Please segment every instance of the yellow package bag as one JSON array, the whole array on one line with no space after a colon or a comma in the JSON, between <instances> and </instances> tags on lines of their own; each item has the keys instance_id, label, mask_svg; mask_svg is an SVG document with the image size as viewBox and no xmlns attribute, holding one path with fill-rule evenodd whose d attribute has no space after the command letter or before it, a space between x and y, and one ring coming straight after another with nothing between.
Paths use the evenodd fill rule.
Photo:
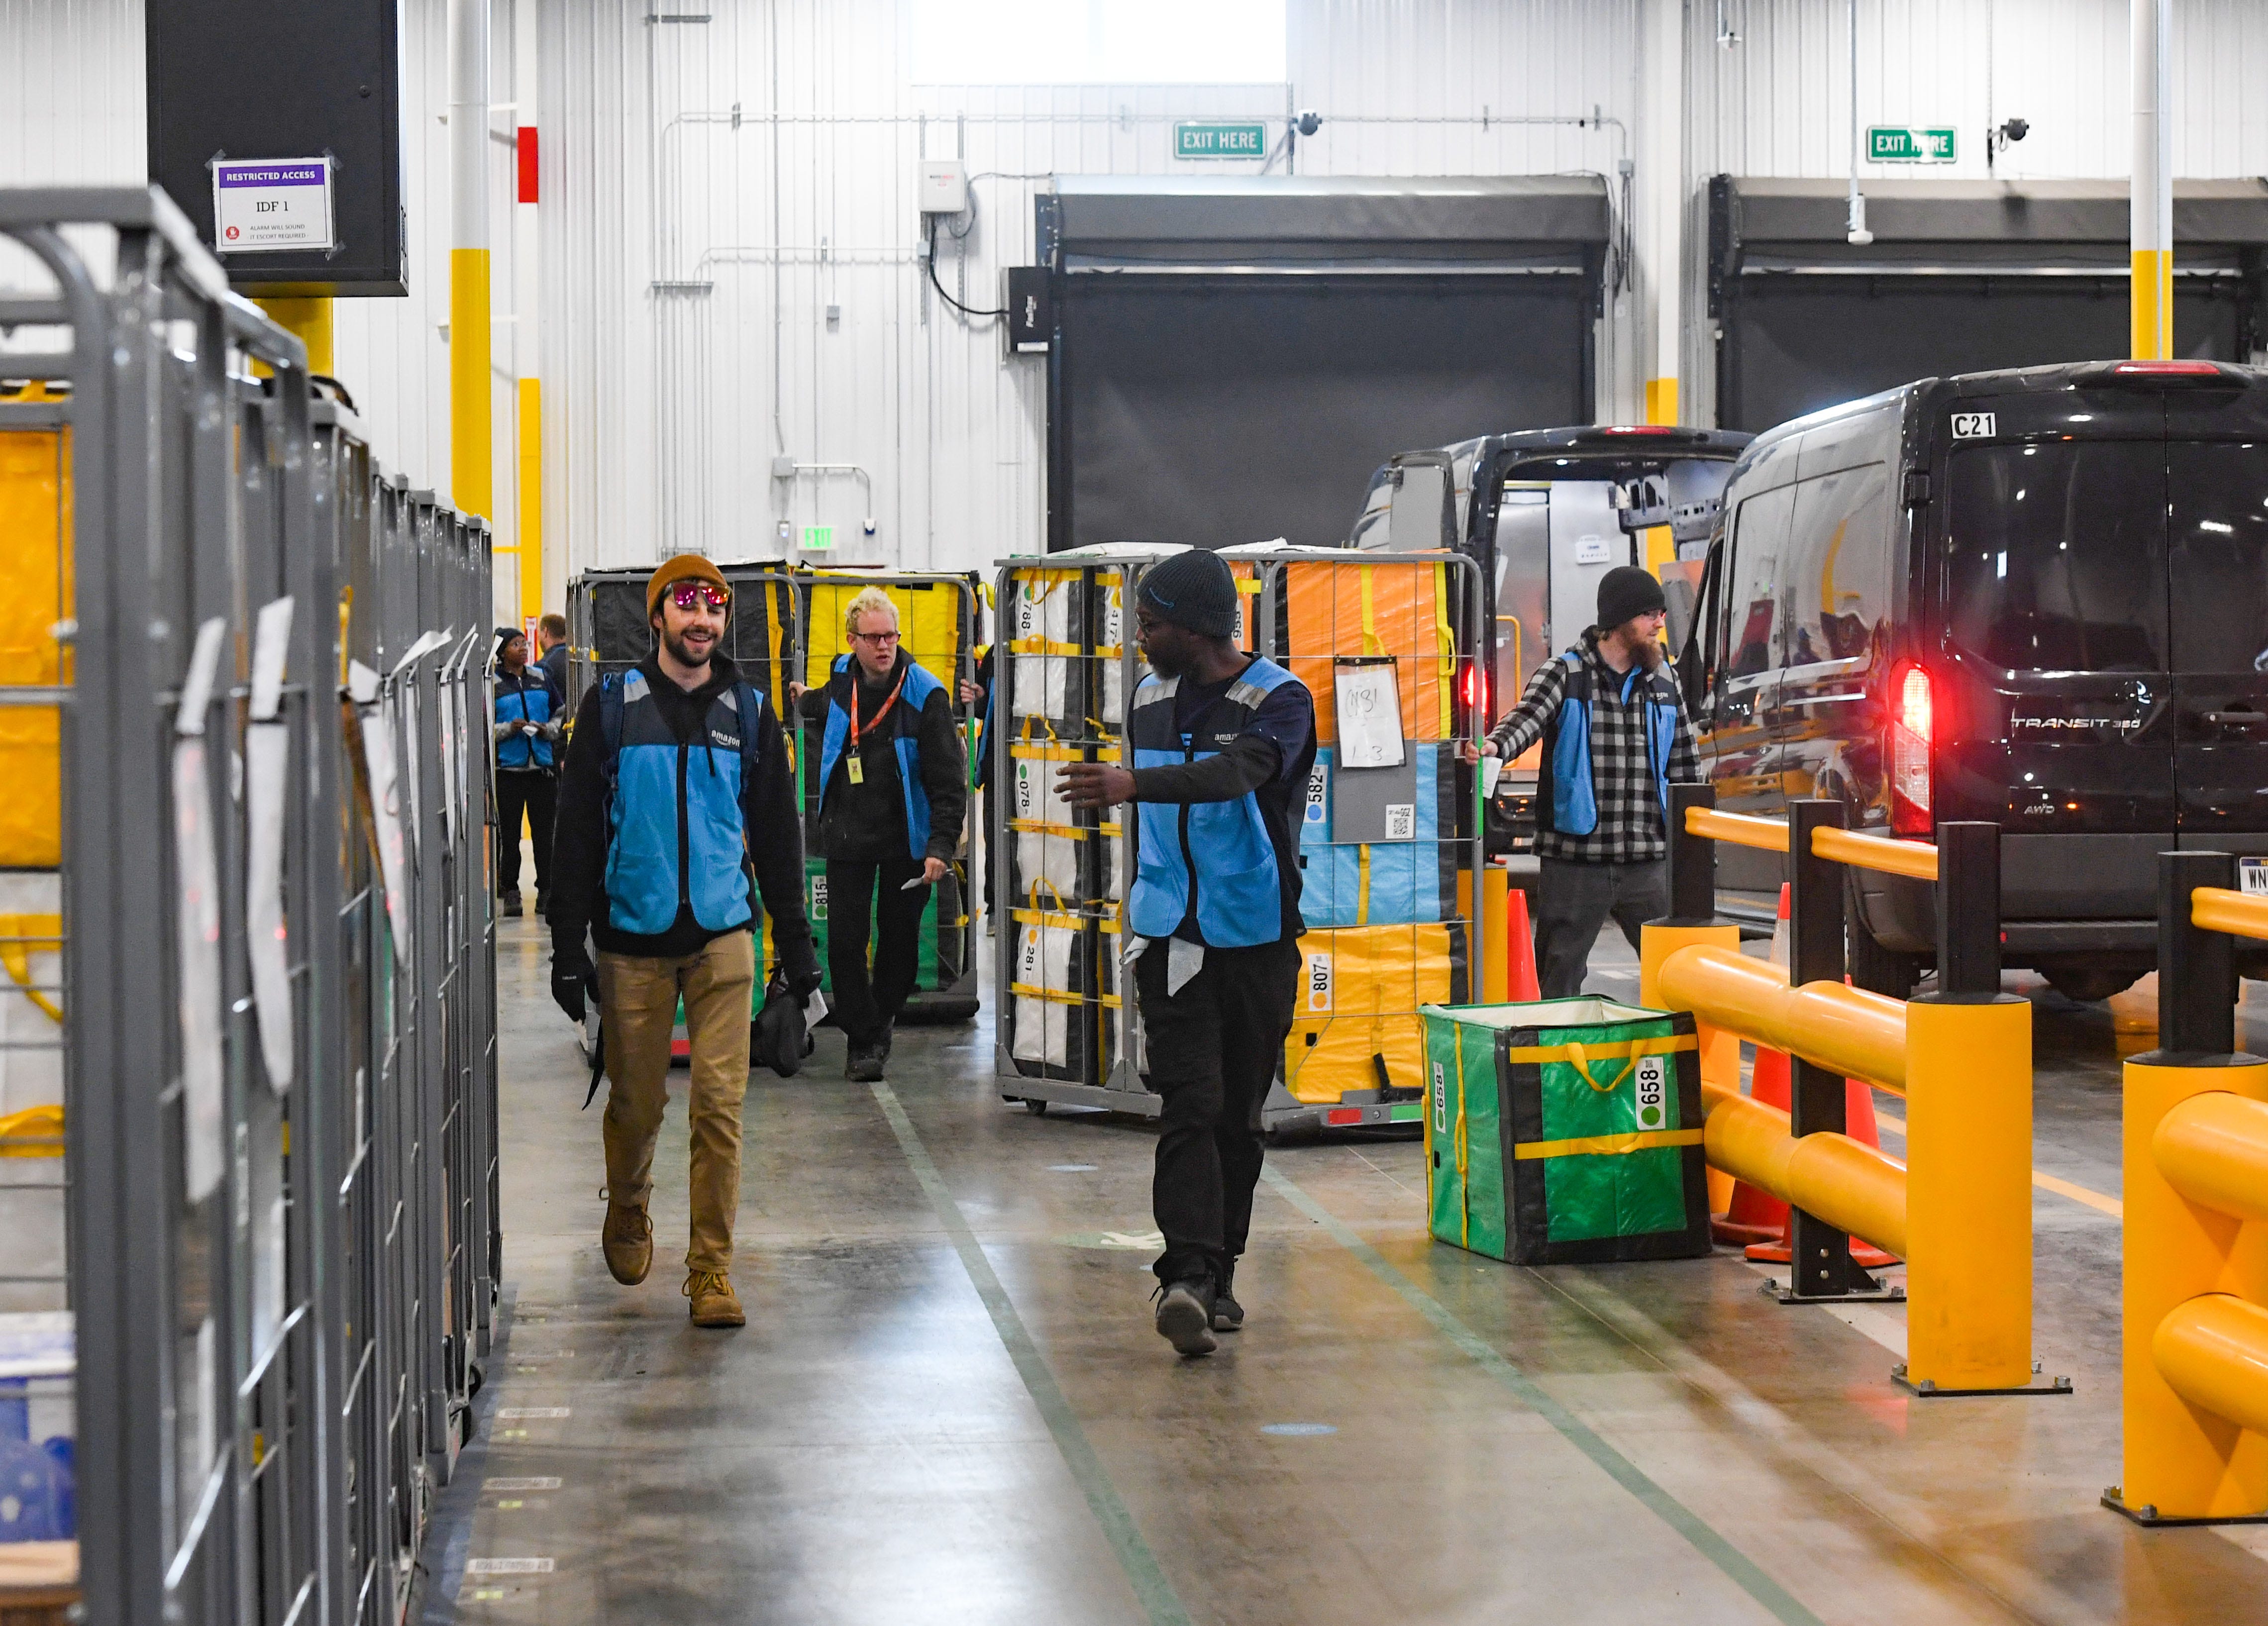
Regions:
<instances>
[{"instance_id":1,"label":"yellow package bag","mask_svg":"<svg viewBox=\"0 0 2268 1626\"><path fill-rule=\"evenodd\" d=\"M883 575L818 572L811 577L806 684L815 688L827 681L836 659L851 650L844 628L844 609L858 593L871 587L881 589L898 608L902 648L954 693L960 673L964 594L954 584L909 582Z\"/></svg>"},{"instance_id":2,"label":"yellow package bag","mask_svg":"<svg viewBox=\"0 0 2268 1626\"><path fill-rule=\"evenodd\" d=\"M1311 1104L1336 1103L1353 1090L1423 1089L1425 1048L1421 1006L1464 1003L1469 984L1466 926L1462 921L1311 931L1300 937L1301 978L1284 1060L1285 1087L1295 1099Z\"/></svg>"},{"instance_id":3,"label":"yellow package bag","mask_svg":"<svg viewBox=\"0 0 2268 1626\"><path fill-rule=\"evenodd\" d=\"M1445 565L1359 563L1294 561L1285 565L1286 666L1306 684L1314 702L1318 741L1336 742L1335 663L1338 657L1394 658L1405 739L1443 740L1451 735L1456 647Z\"/></svg>"},{"instance_id":4,"label":"yellow package bag","mask_svg":"<svg viewBox=\"0 0 2268 1626\"><path fill-rule=\"evenodd\" d=\"M0 687L50 687L70 682L70 657L54 636L55 625L71 614L72 588L70 546L72 520L68 429L43 427L0 430L0 577L9 586L0 596ZM0 802L0 867L50 868L60 865L60 708L53 705L0 706L0 782L10 788Z\"/></svg>"}]
</instances>

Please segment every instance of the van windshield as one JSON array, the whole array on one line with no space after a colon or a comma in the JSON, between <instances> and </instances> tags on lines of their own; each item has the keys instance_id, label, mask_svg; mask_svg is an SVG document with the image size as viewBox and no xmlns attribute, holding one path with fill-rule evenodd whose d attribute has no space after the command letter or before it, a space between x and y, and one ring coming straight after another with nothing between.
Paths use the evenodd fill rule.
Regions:
<instances>
[{"instance_id":1,"label":"van windshield","mask_svg":"<svg viewBox=\"0 0 2268 1626\"><path fill-rule=\"evenodd\" d=\"M2161 672L2167 670L2168 643L2165 554L2166 449L2159 442L2058 442L2029 445L1980 446L1956 451L1951 462L1947 576L1948 630L1955 647L1997 667L2028 672Z\"/></svg>"}]
</instances>

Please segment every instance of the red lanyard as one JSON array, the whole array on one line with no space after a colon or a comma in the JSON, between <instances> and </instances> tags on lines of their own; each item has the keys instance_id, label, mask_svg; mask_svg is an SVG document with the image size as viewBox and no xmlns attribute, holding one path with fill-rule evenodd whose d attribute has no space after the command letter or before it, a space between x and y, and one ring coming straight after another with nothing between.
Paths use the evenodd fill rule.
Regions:
<instances>
[{"instance_id":1,"label":"red lanyard","mask_svg":"<svg viewBox=\"0 0 2268 1626\"><path fill-rule=\"evenodd\" d=\"M862 728L858 715L859 674L855 669L852 673L850 714L850 746L854 752L859 749L863 734L880 725L897 700L905 681L905 671L901 671L896 683L872 721Z\"/></svg>"}]
</instances>

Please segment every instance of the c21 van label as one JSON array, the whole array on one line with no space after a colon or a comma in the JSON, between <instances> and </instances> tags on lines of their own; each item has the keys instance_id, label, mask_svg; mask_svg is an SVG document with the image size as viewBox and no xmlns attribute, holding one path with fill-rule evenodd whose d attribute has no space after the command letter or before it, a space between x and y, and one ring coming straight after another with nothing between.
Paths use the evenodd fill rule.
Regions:
<instances>
[{"instance_id":1,"label":"c21 van label","mask_svg":"<svg viewBox=\"0 0 2268 1626\"><path fill-rule=\"evenodd\" d=\"M1955 413L1951 416L1952 434L1955 438L1993 438L1996 434L1996 413Z\"/></svg>"}]
</instances>

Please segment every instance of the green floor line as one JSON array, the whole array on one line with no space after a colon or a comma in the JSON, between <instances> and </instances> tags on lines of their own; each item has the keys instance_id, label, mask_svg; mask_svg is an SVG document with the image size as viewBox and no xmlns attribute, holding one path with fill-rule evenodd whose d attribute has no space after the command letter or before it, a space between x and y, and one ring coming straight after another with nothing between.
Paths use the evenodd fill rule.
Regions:
<instances>
[{"instance_id":1,"label":"green floor line","mask_svg":"<svg viewBox=\"0 0 2268 1626\"><path fill-rule=\"evenodd\" d=\"M1821 1621L1724 1537L1651 1478L1516 1365L1509 1360L1273 1166L1263 1167L1263 1178L1290 1203L1324 1229L1457 1348L1505 1385L1521 1403L1549 1423L1564 1438L1654 1513L1776 1619L1791 1626L1824 1626Z\"/></svg>"},{"instance_id":2,"label":"green floor line","mask_svg":"<svg viewBox=\"0 0 2268 1626\"><path fill-rule=\"evenodd\" d=\"M911 1168L954 1246L1000 1338L1152 1626L1190 1626L1189 1617L1096 1454L1082 1427L893 1090L884 1082L870 1085Z\"/></svg>"}]
</instances>

